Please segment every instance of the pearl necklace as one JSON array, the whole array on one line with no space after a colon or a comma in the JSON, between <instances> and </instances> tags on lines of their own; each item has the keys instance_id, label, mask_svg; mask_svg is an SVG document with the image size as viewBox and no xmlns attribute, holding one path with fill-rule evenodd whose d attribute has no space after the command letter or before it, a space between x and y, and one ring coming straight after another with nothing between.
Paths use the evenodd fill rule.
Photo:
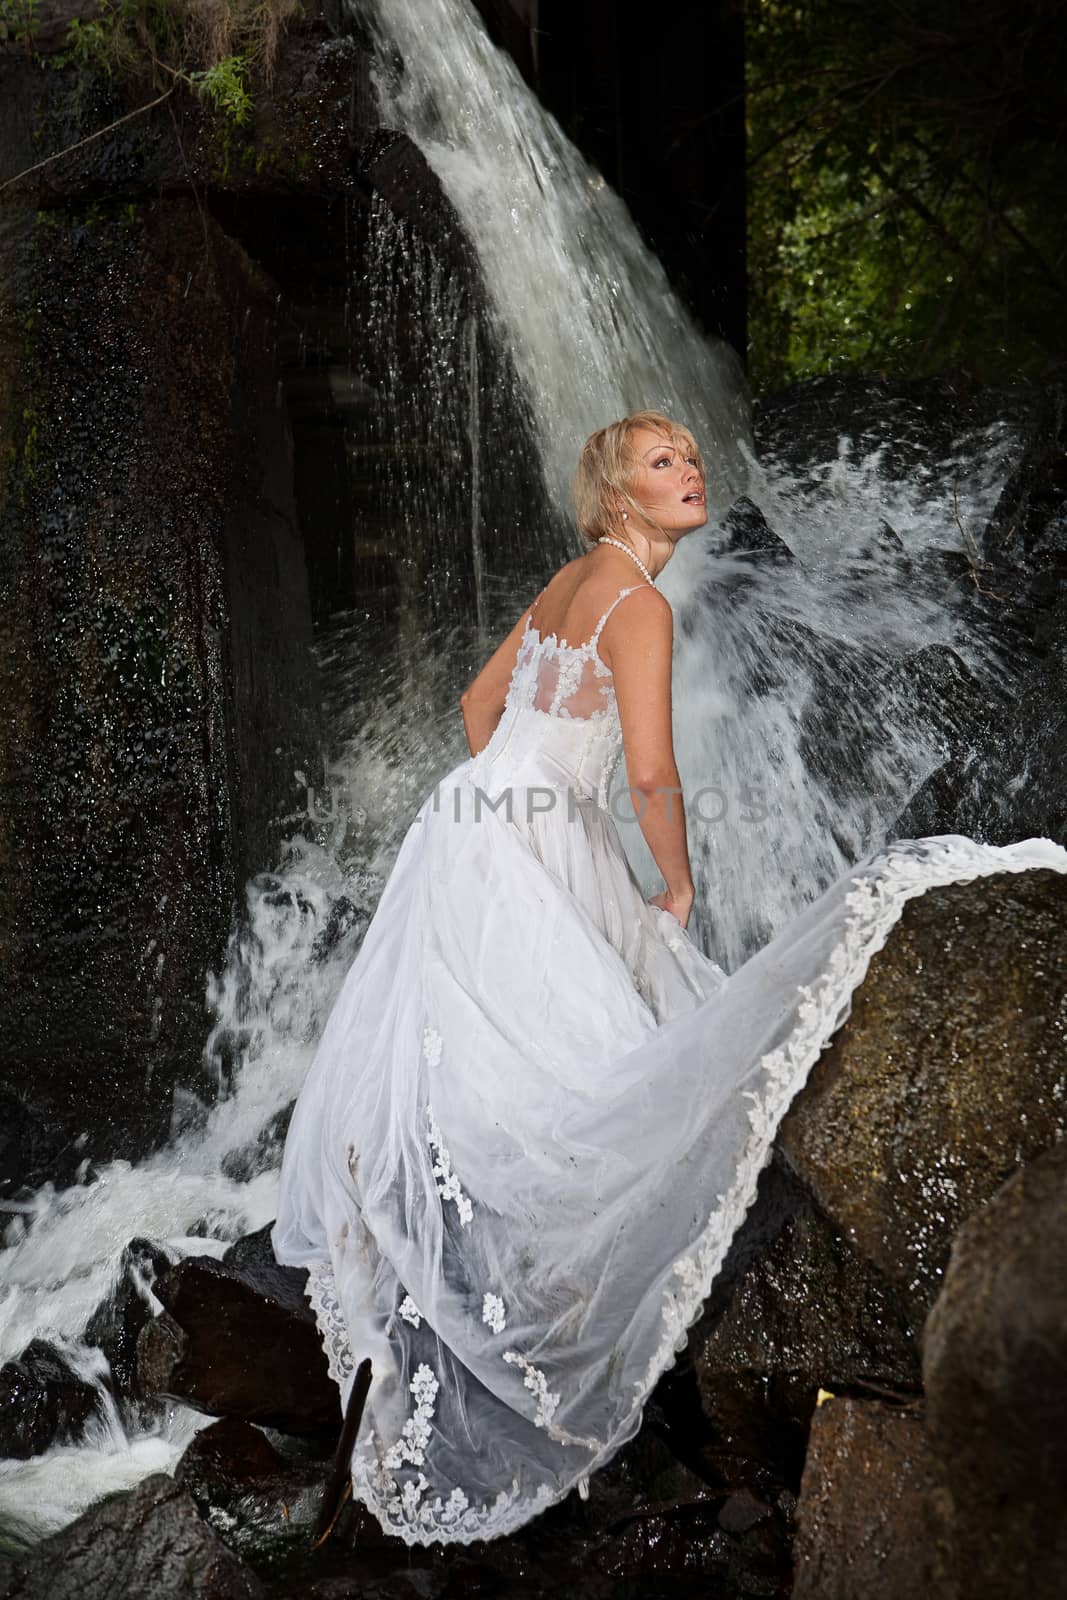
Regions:
<instances>
[{"instance_id":1,"label":"pearl necklace","mask_svg":"<svg viewBox=\"0 0 1067 1600\"><path fill-rule=\"evenodd\" d=\"M654 584L654 579L640 559L630 547L621 541L609 535L600 535L597 543L609 543L624 551L636 564L650 584Z\"/></svg>"}]
</instances>

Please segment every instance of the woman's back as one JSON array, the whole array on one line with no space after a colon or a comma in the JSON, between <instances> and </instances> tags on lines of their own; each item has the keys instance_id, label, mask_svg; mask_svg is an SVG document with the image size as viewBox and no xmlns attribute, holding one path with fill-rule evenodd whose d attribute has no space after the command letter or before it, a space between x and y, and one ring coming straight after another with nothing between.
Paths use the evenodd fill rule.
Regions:
<instances>
[{"instance_id":1,"label":"woman's back","mask_svg":"<svg viewBox=\"0 0 1067 1600\"><path fill-rule=\"evenodd\" d=\"M557 571L531 605L530 620L541 638L553 637L561 646L573 648L589 644L597 627L622 590L648 586L635 568L629 579L616 563L603 563L590 553L570 561ZM600 652L602 656L611 657L606 641Z\"/></svg>"},{"instance_id":2,"label":"woman's back","mask_svg":"<svg viewBox=\"0 0 1067 1600\"><path fill-rule=\"evenodd\" d=\"M631 640L640 651L651 632L669 630L670 605L636 570L628 576L616 563L588 554L566 564L553 577L530 606L524 642L530 633L546 647L536 708L572 716L590 716L615 707L613 676ZM622 608L620 602L633 593L637 598ZM560 695L553 672L562 680L564 692Z\"/></svg>"}]
</instances>

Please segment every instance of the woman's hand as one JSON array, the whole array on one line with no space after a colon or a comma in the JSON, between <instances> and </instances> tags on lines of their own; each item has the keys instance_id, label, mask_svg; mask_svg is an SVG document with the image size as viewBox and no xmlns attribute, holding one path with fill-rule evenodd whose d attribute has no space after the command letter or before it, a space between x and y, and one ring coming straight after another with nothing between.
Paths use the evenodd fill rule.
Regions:
<instances>
[{"instance_id":1,"label":"woman's hand","mask_svg":"<svg viewBox=\"0 0 1067 1600\"><path fill-rule=\"evenodd\" d=\"M691 886L686 890L674 895L668 889L651 898L648 903L666 910L679 921L684 930L687 926L694 899L694 890Z\"/></svg>"}]
</instances>

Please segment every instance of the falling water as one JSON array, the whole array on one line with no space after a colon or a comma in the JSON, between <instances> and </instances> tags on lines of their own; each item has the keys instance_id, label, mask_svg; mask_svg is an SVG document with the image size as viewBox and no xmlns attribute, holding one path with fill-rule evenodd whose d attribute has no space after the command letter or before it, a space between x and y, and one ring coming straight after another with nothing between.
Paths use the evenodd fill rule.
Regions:
<instances>
[{"instance_id":1,"label":"falling water","mask_svg":"<svg viewBox=\"0 0 1067 1600\"><path fill-rule=\"evenodd\" d=\"M551 492L565 506L579 443L594 429L637 408L654 406L685 417L718 467L709 484L709 503L724 510L744 486L745 471L739 445L749 438L747 390L740 361L728 344L703 338L672 291L660 262L642 243L623 203L579 153L528 89L510 57L492 46L473 7L464 0L370 0L355 7L379 43L377 81L382 120L414 138L441 181L475 247L499 336L508 347L532 400Z\"/></svg>"},{"instance_id":2,"label":"falling water","mask_svg":"<svg viewBox=\"0 0 1067 1600\"><path fill-rule=\"evenodd\" d=\"M698 897L690 932L730 969L862 854L882 844L912 795L944 761L957 730L952 707L942 707L933 727L921 682L897 682L900 661L929 646L952 647L980 681L1005 670L982 636L967 636L931 551L960 549L958 513L981 528L1013 456L1013 435L1003 429L961 444L962 464L950 458L933 469L941 482L888 480L877 447L858 459L848 448L807 485L753 453L744 373L732 348L698 333L620 200L580 155L526 85L511 58L491 44L470 0L353 0L378 46L376 81L382 120L416 139L474 244L497 337L511 353L537 430L549 492L564 515L578 447L592 429L639 407L660 407L694 428L709 463L709 528L684 540L659 580L676 616L675 729ZM722 554L721 517L742 492L758 504L795 558L788 566L753 570ZM661 883L617 774L614 807L630 859L649 894ZM824 723L841 739L832 768L810 761L811 732ZM888 520L910 567L904 584L898 551L878 541ZM517 616L531 596L513 599Z\"/></svg>"},{"instance_id":3,"label":"falling water","mask_svg":"<svg viewBox=\"0 0 1067 1600\"><path fill-rule=\"evenodd\" d=\"M569 145L461 0L372 1L365 10L383 47L378 86L386 117L416 137L474 242L496 336L511 353L539 439L548 494L562 511L577 445L591 429L638 406L659 405L696 429L711 465L709 529L684 541L661 581L675 609L677 752L687 796L706 791L689 837L700 880L700 938L730 968L861 853L881 842L911 795L942 761L953 734L953 706L933 717L902 663L931 646L949 646L979 679L994 665L988 641L962 628L933 553L960 549L959 522L980 529L1020 448L1006 426L961 441L953 456L926 462L926 475L891 481L878 451L843 441L838 454L802 479L753 452L740 364L729 348L698 335L618 200ZM205 1054L220 1086L214 1105L189 1104L169 1146L136 1165L113 1161L62 1193L47 1187L8 1220L0 1263L0 1359L16 1356L33 1335L52 1339L91 1377L99 1360L79 1342L89 1316L114 1285L121 1249L136 1235L166 1241L169 1254L214 1253L274 1215L280 1131L340 982L362 938L406 825L434 778L465 754L448 662L477 660L478 633L527 604L512 575L489 569L476 478L493 430L492 396L484 394L472 309L403 225L379 209L372 257L376 341L400 340L391 286L401 255L422 277L428 383L402 415L400 394L385 397L395 438L436 439L468 506L459 537L469 542L476 593L474 625L465 641L440 617L419 634L424 592L452 594L446 520L426 480L404 480L398 520L407 535L437 529L421 546L406 635L425 644L399 671L370 664L340 630L319 645L331 732L326 792L307 791L307 813L278 863L248 884L246 914L207 990L215 1024ZM106 1403L83 1446L55 1448L33 1463L0 1462L0 1523L12 1537L35 1537L70 1520L91 1498L173 1464L203 1418L174 1405L130 1438ZM723 514L743 490L784 541L782 562L753 561L724 534ZM634 822L620 829L646 883L655 879ZM442 409L442 394L459 389L462 402Z\"/></svg>"}]
</instances>

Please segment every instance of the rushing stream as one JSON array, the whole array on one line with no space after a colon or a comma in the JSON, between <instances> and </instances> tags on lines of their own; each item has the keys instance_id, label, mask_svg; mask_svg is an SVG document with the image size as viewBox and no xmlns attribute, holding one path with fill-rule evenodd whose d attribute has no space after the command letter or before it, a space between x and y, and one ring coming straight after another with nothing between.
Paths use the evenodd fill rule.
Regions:
<instances>
[{"instance_id":1,"label":"rushing stream","mask_svg":"<svg viewBox=\"0 0 1067 1600\"><path fill-rule=\"evenodd\" d=\"M843 439L837 454L800 478L754 453L741 366L731 349L698 334L616 196L576 152L485 34L466 0L370 0L360 12L379 42L381 117L418 141L477 249L494 335L508 347L540 446L547 493L563 509L577 449L589 430L637 406L660 406L695 429L709 464L710 526L684 542L661 582L676 611L676 746L686 795L703 797L689 824L700 907L694 931L729 970L860 855L882 843L911 796L944 759L953 708L932 719L919 682L898 669L920 648L949 645L978 680L1004 679L1011 669L985 636L966 629L933 552L962 549L960 526L981 529L1021 448L1007 424L978 431L904 481L889 481L880 454ZM170 1145L139 1163L86 1167L85 1181L8 1209L0 1261L0 1360L17 1356L35 1335L55 1341L81 1373L99 1380L101 1357L79 1342L88 1318L113 1285L122 1248L137 1235L164 1242L173 1254L213 1252L273 1217L280 1124L301 1083L336 989L357 948L404 830L433 781L467 753L450 683L451 717L429 719L412 682L440 678L436 661L412 662L402 684L385 685L355 670L360 641L340 650L334 638L320 653L326 704L339 708L331 734L329 794L308 797L314 827L295 834L284 857L247 885L247 916L233 934L225 967L206 981L214 1023L206 1054L221 1091L210 1109L188 1102ZM203 1418L177 1406L130 1439L109 1402L81 1445L58 1447L32 1462L0 1462L0 1526L16 1541L63 1526L93 1498L174 1463ZM742 492L757 504L793 558L760 563L724 546L722 516ZM636 869L651 892L656 877L637 827L622 804L616 812ZM375 269L386 272L403 233L383 215ZM440 337L456 341L455 364L468 359L462 317L442 319ZM514 593L512 620L531 596Z\"/></svg>"}]
</instances>

